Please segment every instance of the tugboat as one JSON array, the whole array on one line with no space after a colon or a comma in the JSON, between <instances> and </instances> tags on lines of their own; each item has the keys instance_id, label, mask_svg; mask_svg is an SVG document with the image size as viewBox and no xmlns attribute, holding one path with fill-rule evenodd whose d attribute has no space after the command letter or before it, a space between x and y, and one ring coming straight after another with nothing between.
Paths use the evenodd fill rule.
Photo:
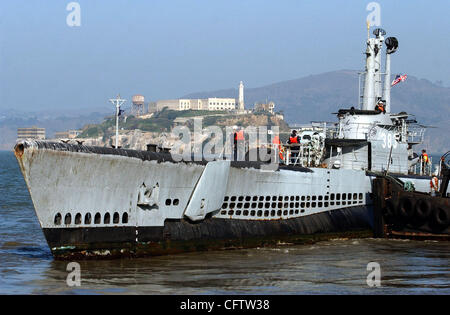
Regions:
<instances>
[{"instance_id":1,"label":"tugboat","mask_svg":"<svg viewBox=\"0 0 450 315\"><path fill-rule=\"evenodd\" d=\"M267 170L265 161L241 161L219 155L213 160L181 160L172 152L158 152L121 149L117 145L113 148L44 141L17 141L14 151L32 199L37 217L52 253L56 259L89 258L157 255L199 250L251 247L280 242L295 242L306 237L363 231L374 228L373 197L373 181L379 173L388 169L393 178L410 181L417 191L427 192L430 176L411 175L410 171L418 161L412 150L423 138L423 128L408 118L408 113L391 113L390 90L391 86L390 57L399 48L396 37L384 38L385 30L376 29L366 43L366 64L361 102L350 109L342 109L337 112L338 123L324 123L315 140L293 145L272 144L272 157L278 157L277 150L282 148L284 155L274 169ZM384 44L386 61L383 88L382 86L381 57ZM382 111L376 108L381 103Z\"/></svg>"},{"instance_id":2,"label":"tugboat","mask_svg":"<svg viewBox=\"0 0 450 315\"><path fill-rule=\"evenodd\" d=\"M387 238L403 238L425 240L450 240L450 198L447 192L450 176L450 151L449 151L441 157L440 170L436 172L430 182L430 193L419 192L415 191L413 187L402 181L387 174L380 174L374 181L374 215L375 221L374 228L375 236ZM441 182L440 189L436 192L436 187L433 182L439 183L438 177L441 177Z\"/></svg>"}]
</instances>

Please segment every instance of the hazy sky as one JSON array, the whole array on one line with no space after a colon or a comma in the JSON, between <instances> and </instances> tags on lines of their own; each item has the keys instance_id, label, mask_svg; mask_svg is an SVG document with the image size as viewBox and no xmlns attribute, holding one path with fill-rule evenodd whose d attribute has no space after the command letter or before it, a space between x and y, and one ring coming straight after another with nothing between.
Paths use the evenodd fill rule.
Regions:
<instances>
[{"instance_id":1,"label":"hazy sky","mask_svg":"<svg viewBox=\"0 0 450 315\"><path fill-rule=\"evenodd\" d=\"M334 70L363 68L366 32L365 22L369 12L365 7L372 1L354 0L313 1L299 0L147 0L79 0L81 26L69 27L66 20L70 12L65 9L71 0L1 0L0 5L0 108L17 108L28 110L87 107L97 108L109 106L107 99L120 92L123 97L130 99L133 94L142 94L149 100L179 97L187 93L236 87L241 79L247 87L256 87L281 81ZM446 86L450 85L450 0L418 1L376 1L381 6L381 25L390 35L399 38L400 49L393 58L393 72L410 74L433 81L442 80Z\"/></svg>"}]
</instances>

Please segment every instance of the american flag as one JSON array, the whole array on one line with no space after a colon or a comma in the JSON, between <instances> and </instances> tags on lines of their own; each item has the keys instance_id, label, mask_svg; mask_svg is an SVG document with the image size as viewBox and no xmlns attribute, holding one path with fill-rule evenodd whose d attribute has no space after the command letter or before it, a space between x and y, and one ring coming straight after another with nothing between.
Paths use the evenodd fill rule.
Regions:
<instances>
[{"instance_id":1,"label":"american flag","mask_svg":"<svg viewBox=\"0 0 450 315\"><path fill-rule=\"evenodd\" d=\"M392 86L394 86L400 82L402 82L406 80L407 76L406 74L404 75L397 75L393 82L392 81Z\"/></svg>"}]
</instances>

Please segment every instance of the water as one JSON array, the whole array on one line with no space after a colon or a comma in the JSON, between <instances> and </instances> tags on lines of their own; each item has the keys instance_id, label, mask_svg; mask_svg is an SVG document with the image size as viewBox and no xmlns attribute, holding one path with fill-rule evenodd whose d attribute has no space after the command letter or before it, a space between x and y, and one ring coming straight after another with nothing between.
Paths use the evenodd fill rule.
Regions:
<instances>
[{"instance_id":1,"label":"water","mask_svg":"<svg viewBox=\"0 0 450 315\"><path fill-rule=\"evenodd\" d=\"M450 294L450 242L429 242L365 239L338 239L310 245L296 246L285 245L275 248L206 252L140 259L129 259L105 261L81 261L81 287L69 287L66 282L67 274L67 263L53 260L37 221L29 195L13 154L9 152L0 152L0 294L193 294L426 294ZM378 262L381 268L381 287L369 287L366 282L368 262Z\"/></svg>"}]
</instances>

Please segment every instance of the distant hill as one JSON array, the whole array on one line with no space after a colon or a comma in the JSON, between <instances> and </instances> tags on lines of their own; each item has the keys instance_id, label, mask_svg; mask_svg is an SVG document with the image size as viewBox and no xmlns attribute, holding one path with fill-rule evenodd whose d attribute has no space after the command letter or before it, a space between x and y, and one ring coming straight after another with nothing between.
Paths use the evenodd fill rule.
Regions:
<instances>
[{"instance_id":1,"label":"distant hill","mask_svg":"<svg viewBox=\"0 0 450 315\"><path fill-rule=\"evenodd\" d=\"M357 71L349 70L342 70L315 75L312 75L298 79L280 82L257 88L246 88L245 93L246 108L253 108L254 102L274 101L276 105L275 110L284 112L287 123L307 123L311 121L335 121L336 117L331 114L342 108L356 107L358 99L358 76ZM421 123L438 127L427 131L426 142L424 146L432 152L442 152L450 150L450 125L449 121L450 113L450 88L441 86L424 79L419 79L409 74L407 80L392 88L391 96L392 110L396 112L404 111L415 115L417 120ZM238 97L238 89L227 89L218 91L194 93L183 96L183 98L226 97Z\"/></svg>"}]
</instances>

